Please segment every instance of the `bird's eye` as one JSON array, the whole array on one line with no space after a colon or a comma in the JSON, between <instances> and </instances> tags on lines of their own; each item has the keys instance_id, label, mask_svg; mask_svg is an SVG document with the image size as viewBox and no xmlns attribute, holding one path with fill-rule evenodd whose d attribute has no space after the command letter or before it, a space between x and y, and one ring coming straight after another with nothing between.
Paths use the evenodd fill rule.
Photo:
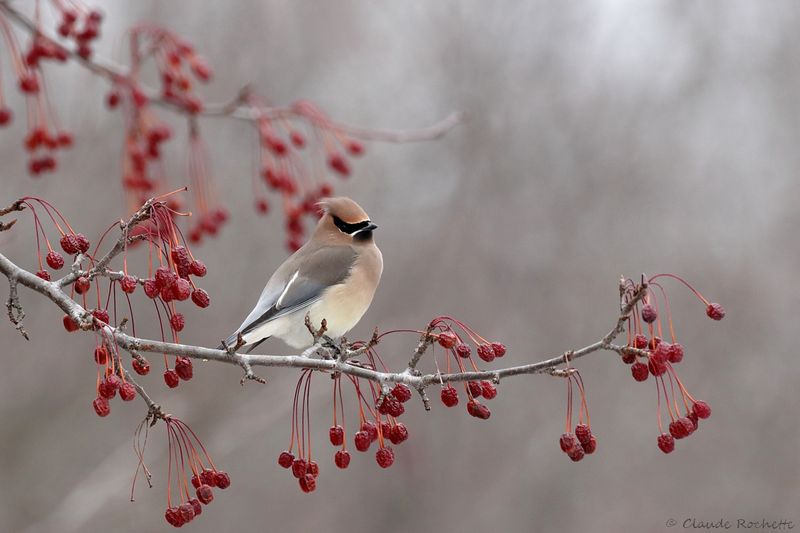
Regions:
<instances>
[{"instance_id":1,"label":"bird's eye","mask_svg":"<svg viewBox=\"0 0 800 533\"><path fill-rule=\"evenodd\" d=\"M341 232L351 235L365 228L371 224L369 220L364 221L354 224L347 223L342 220L336 216L332 216L334 223Z\"/></svg>"}]
</instances>

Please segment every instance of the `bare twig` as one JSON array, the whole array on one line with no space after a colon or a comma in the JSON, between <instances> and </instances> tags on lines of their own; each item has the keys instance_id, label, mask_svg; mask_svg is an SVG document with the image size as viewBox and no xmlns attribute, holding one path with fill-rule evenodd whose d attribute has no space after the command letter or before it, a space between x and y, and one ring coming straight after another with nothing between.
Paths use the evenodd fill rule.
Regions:
<instances>
[{"instance_id":1,"label":"bare twig","mask_svg":"<svg viewBox=\"0 0 800 533\"><path fill-rule=\"evenodd\" d=\"M22 321L26 315L19 301L17 290L18 281L13 277L9 277L9 296L6 305L9 319L19 333L27 340L29 340L28 335L24 328Z\"/></svg>"}]
</instances>

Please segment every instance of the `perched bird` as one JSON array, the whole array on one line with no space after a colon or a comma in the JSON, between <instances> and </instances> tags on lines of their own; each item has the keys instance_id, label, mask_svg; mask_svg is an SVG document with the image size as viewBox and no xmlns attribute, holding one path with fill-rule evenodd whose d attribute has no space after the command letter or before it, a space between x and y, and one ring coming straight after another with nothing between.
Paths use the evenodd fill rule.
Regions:
<instances>
[{"instance_id":1,"label":"perched bird","mask_svg":"<svg viewBox=\"0 0 800 533\"><path fill-rule=\"evenodd\" d=\"M382 254L373 241L373 232L377 227L357 202L345 197L323 199L320 203L323 214L310 240L285 261L274 273L266 284L256 305L241 325L224 343L228 346L235 346L239 335L250 350L269 337L279 338L294 348L304 348L313 344L313 339L304 322L307 314L315 328L319 328L323 318L327 323L327 334L334 338L340 337L356 325L370 305L381 277L383 266Z\"/></svg>"}]
</instances>

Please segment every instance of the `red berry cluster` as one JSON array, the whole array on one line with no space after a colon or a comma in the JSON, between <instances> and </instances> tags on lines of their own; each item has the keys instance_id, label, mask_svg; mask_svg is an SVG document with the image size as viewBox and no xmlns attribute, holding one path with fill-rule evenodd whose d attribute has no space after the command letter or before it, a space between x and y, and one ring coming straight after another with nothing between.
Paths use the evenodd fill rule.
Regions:
<instances>
[{"instance_id":1,"label":"red berry cluster","mask_svg":"<svg viewBox=\"0 0 800 533\"><path fill-rule=\"evenodd\" d=\"M125 379L125 374L122 369L120 357L116 346L110 346L100 343L94 349L94 360L98 368L96 387L97 396L92 404L97 416L104 417L110 415L110 400L114 398L118 392L123 401L132 401L136 396L136 389L134 385Z\"/></svg>"},{"instance_id":2,"label":"red berry cluster","mask_svg":"<svg viewBox=\"0 0 800 533\"><path fill-rule=\"evenodd\" d=\"M581 460L588 454L593 454L597 447L597 439L591 432L589 413L584 384L578 371L572 368L567 368L565 372L567 373L567 410L565 428L565 432L561 435L559 443L562 450L572 461L577 462ZM573 410L573 381L580 394L578 423L575 427L574 434L571 430Z\"/></svg>"},{"instance_id":3,"label":"red berry cluster","mask_svg":"<svg viewBox=\"0 0 800 533\"><path fill-rule=\"evenodd\" d=\"M167 508L165 512L165 520L174 527L180 527L198 517L202 512L203 506L210 504L214 497L213 488L224 490L231 486L231 477L225 472L217 469L205 448L191 428L179 419L168 415L165 420L167 426L169 453L169 460L167 484ZM173 500L173 485L176 485L179 501Z\"/></svg>"},{"instance_id":4,"label":"red berry cluster","mask_svg":"<svg viewBox=\"0 0 800 533\"><path fill-rule=\"evenodd\" d=\"M711 412L710 407L704 402L695 400L688 391L677 374L675 366L683 361L685 353L684 348L676 339L667 292L658 280L662 278L675 279L690 289L705 305L707 315L714 320L721 320L726 314L721 305L710 302L692 286L681 278L671 274L658 274L647 281L649 287L639 307L637 303L628 320L628 347L622 351L622 361L630 366L632 376L636 381L645 382L651 375L656 383L658 403L658 423L660 434L657 439L657 446L665 453L673 452L676 440L690 436L698 427L698 420L708 418ZM632 280L627 280L624 301L629 302L638 288ZM663 430L661 415L662 411L662 397L670 418L668 433ZM665 321L668 331L670 342L663 339L665 332ZM666 321L662 319L661 305L665 309ZM683 406L683 411L679 407L678 396Z\"/></svg>"},{"instance_id":5,"label":"red berry cluster","mask_svg":"<svg viewBox=\"0 0 800 533\"><path fill-rule=\"evenodd\" d=\"M57 30L59 35L74 41L76 46L76 53L82 58L88 60L93 54L92 44L100 35L100 27L103 17L102 13L96 9L88 9L79 3L73 1L68 4L54 0L53 5L60 11L61 17Z\"/></svg>"},{"instance_id":6,"label":"red berry cluster","mask_svg":"<svg viewBox=\"0 0 800 533\"><path fill-rule=\"evenodd\" d=\"M438 317L429 324L430 330L435 337L438 345L445 349L446 357L446 373L451 373L453 361L461 373L469 370L480 371L472 355L472 343L479 358L485 362L491 362L498 358L502 358L506 352L506 346L499 342L489 342L464 323L450 317ZM486 400L494 399L497 395L496 385L489 381L469 381L464 384L467 400L467 411L471 416L481 419L488 419L491 414L489 408L477 399L482 397ZM447 407L455 407L459 402L459 397L457 389L449 383L442 386L440 397L443 404Z\"/></svg>"}]
</instances>

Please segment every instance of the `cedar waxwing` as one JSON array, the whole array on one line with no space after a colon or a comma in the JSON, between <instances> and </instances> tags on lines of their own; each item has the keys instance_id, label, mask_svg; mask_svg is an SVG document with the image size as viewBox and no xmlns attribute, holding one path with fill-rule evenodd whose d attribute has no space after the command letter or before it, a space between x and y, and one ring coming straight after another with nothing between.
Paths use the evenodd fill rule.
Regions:
<instances>
[{"instance_id":1,"label":"cedar waxwing","mask_svg":"<svg viewBox=\"0 0 800 533\"><path fill-rule=\"evenodd\" d=\"M236 331L226 341L227 346L234 346L240 334L246 346L253 348L268 337L277 337L294 348L304 348L313 344L313 339L304 322L307 314L315 328L319 326L324 318L327 322L327 334L333 338L339 338L356 325L370 305L381 277L383 266L382 254L373 241L373 232L377 227L362 208L348 197L326 198L320 202L323 214L311 238L276 270L267 283L255 307Z\"/></svg>"}]
</instances>

